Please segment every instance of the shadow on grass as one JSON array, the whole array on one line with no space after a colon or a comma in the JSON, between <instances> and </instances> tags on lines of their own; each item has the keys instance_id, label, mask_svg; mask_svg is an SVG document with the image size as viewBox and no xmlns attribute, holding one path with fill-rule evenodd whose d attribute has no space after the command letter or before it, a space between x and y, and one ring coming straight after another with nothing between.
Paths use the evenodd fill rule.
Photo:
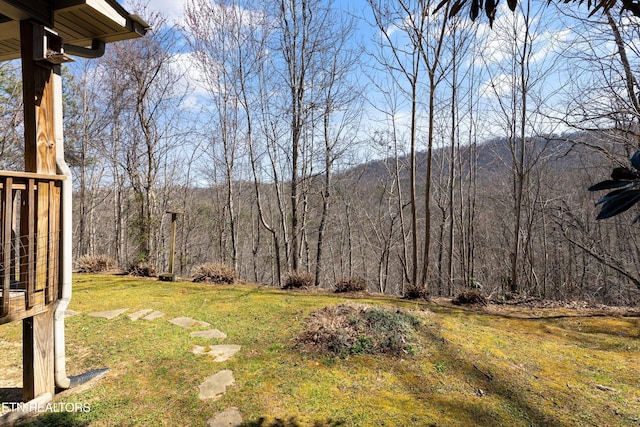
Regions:
<instances>
[{"instance_id":1,"label":"shadow on grass","mask_svg":"<svg viewBox=\"0 0 640 427\"><path fill-rule=\"evenodd\" d=\"M84 427L89 425L86 414L66 412L48 412L42 413L32 412L28 412L8 424L13 426L54 427ZM7 406L13 403L24 403L22 396L23 388L0 388L0 403L3 403ZM0 422L0 426L5 425Z\"/></svg>"},{"instance_id":2,"label":"shadow on grass","mask_svg":"<svg viewBox=\"0 0 640 427\"><path fill-rule=\"evenodd\" d=\"M437 328L426 328L421 332L437 348L433 348L440 359L446 360L465 380L470 385L480 394L488 393L498 397L512 408L510 412L519 414L519 418L527 420L529 425L536 426L559 426L564 424L559 419L537 408L530 398L531 393L526 384L519 383L515 377L508 377L508 373L499 373L490 371L482 360L475 362L465 355L465 351L448 341L442 336ZM471 425L502 426L507 420L498 418L489 408L484 408L480 402L473 402L470 393L469 400L462 398L453 402L449 399L438 401L438 407L451 407L449 413L460 413L459 422L468 421Z\"/></svg>"},{"instance_id":3,"label":"shadow on grass","mask_svg":"<svg viewBox=\"0 0 640 427\"><path fill-rule=\"evenodd\" d=\"M463 310L456 310L454 315L475 318L486 316L488 320L482 322L488 325L494 327L492 320L498 320L503 319L528 325L528 333L540 336L548 336L557 335L561 337L563 341L569 341L573 344L583 348L617 351L624 351L628 343L624 341L612 343L601 337L607 337L619 340L637 340L640 336L640 318L606 315L591 314L564 316L525 317L496 313L485 313L481 311ZM448 315L455 312L449 310ZM608 323L609 318L614 323Z\"/></svg>"},{"instance_id":4,"label":"shadow on grass","mask_svg":"<svg viewBox=\"0 0 640 427\"><path fill-rule=\"evenodd\" d=\"M16 426L25 427L84 427L89 425L91 423L76 413L70 412L59 412L57 413L48 413L40 415L33 419L19 424L15 424Z\"/></svg>"},{"instance_id":5,"label":"shadow on grass","mask_svg":"<svg viewBox=\"0 0 640 427\"><path fill-rule=\"evenodd\" d=\"M549 324L567 331L581 334L582 336L589 335L606 335L618 338L626 338L634 340L640 338L640 319L636 318L628 318L607 316L597 320L590 319L593 316L585 316L578 318L556 318L549 320ZM612 318L613 322L607 320Z\"/></svg>"},{"instance_id":6,"label":"shadow on grass","mask_svg":"<svg viewBox=\"0 0 640 427\"><path fill-rule=\"evenodd\" d=\"M22 402L22 398L23 390L22 388L0 388L0 403L3 402L7 403L12 402Z\"/></svg>"},{"instance_id":7,"label":"shadow on grass","mask_svg":"<svg viewBox=\"0 0 640 427\"><path fill-rule=\"evenodd\" d=\"M247 421L242 423L240 427L297 427L308 426L308 423L303 424L297 421L295 417L292 417L287 420L278 418L272 421L268 421L262 417L254 421ZM342 421L329 419L325 421L321 420L314 421L311 425L313 427L337 427L346 426L346 422Z\"/></svg>"}]
</instances>

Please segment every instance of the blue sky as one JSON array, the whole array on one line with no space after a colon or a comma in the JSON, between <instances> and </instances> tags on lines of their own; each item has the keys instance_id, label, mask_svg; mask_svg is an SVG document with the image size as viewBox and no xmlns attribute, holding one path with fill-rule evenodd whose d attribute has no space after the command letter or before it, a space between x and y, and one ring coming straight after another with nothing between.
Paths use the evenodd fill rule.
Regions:
<instances>
[{"instance_id":1,"label":"blue sky","mask_svg":"<svg viewBox=\"0 0 640 427\"><path fill-rule=\"evenodd\" d=\"M554 124L546 116L552 114L552 110L563 110L555 107L563 100L570 82L567 73L568 62L559 55L562 43L569 41L574 36L567 27L571 27L570 18L560 19L554 6L545 7L547 1L534 1L531 6L536 8L533 26L536 40L531 61L532 68L544 76L537 81L531 95L532 101L544 101L548 106L532 117L532 121L544 132L560 133L567 130L566 126ZM485 17L481 16L476 24L478 37L485 41L476 48L483 53L475 59L478 70L476 76L479 80L475 86L479 88L477 101L480 109L476 119L481 115L482 121L477 128L481 130L480 140L504 135L504 120L500 116L501 100L508 92L515 78L509 71L510 52L505 41L500 36L504 31L500 29L513 27L514 14L507 9L506 2L501 2L494 28L490 29ZM369 25L369 6L365 0L339 1L334 4L364 18L359 24L359 31L356 41L365 43L377 34L377 30ZM185 0L149 0L149 9L162 12L170 22L181 23ZM372 125L363 127L369 130L384 127L383 118L376 107L384 108L383 105L374 105L382 98L373 90L366 95L370 102L365 120L371 121ZM406 124L410 112L404 107L395 115L400 125ZM134 12L129 0L122 2L129 11ZM576 3L563 7L581 9ZM192 102L197 103L197 98L192 97ZM371 135L362 135L366 138Z\"/></svg>"}]
</instances>

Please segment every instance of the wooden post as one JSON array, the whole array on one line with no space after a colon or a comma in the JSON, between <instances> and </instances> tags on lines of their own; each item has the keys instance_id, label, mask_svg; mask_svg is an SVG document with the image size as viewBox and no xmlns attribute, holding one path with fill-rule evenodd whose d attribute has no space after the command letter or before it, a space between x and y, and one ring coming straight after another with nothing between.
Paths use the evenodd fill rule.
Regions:
<instances>
[{"instance_id":1,"label":"wooden post","mask_svg":"<svg viewBox=\"0 0 640 427\"><path fill-rule=\"evenodd\" d=\"M28 318L23 319L23 400L29 401L47 392L53 395L55 391L54 380L54 313L52 309Z\"/></svg>"},{"instance_id":2,"label":"wooden post","mask_svg":"<svg viewBox=\"0 0 640 427\"><path fill-rule=\"evenodd\" d=\"M52 74L56 71L60 75L60 67L35 58L39 57L44 44L45 32L44 26L30 21L21 21L20 26L24 107L25 161L25 171L47 174L56 174L56 143L54 129L54 97L59 94L54 94Z\"/></svg>"},{"instance_id":3,"label":"wooden post","mask_svg":"<svg viewBox=\"0 0 640 427\"><path fill-rule=\"evenodd\" d=\"M178 212L172 212L172 231L170 249L170 259L169 270L170 274L174 275L174 268L175 250L176 238L177 222L177 218Z\"/></svg>"},{"instance_id":4,"label":"wooden post","mask_svg":"<svg viewBox=\"0 0 640 427\"><path fill-rule=\"evenodd\" d=\"M170 248L169 269L169 273L165 273L160 275L160 280L165 281L175 281L176 277L174 268L175 254L176 237L177 227L177 216L184 213L179 211L168 211L165 213L169 213L173 216L171 218L172 224L171 237Z\"/></svg>"},{"instance_id":5,"label":"wooden post","mask_svg":"<svg viewBox=\"0 0 640 427\"><path fill-rule=\"evenodd\" d=\"M20 28L24 107L25 171L52 175L56 174L55 104L54 99L63 95L54 90L53 73L60 74L61 67L42 60L43 53L52 40L59 42L55 35L48 33L43 25L29 21L20 21ZM23 400L29 401L45 393L54 394L54 343L53 312L54 304L49 304L47 311L23 320ZM50 194L49 185L37 185L37 205L30 189L28 199L33 205L24 207L30 215L22 215L21 235L28 234L29 252L30 256L36 255L32 265L22 266L28 273L28 289L43 292L46 282L48 239L48 217ZM38 224L33 224L34 216Z\"/></svg>"}]
</instances>

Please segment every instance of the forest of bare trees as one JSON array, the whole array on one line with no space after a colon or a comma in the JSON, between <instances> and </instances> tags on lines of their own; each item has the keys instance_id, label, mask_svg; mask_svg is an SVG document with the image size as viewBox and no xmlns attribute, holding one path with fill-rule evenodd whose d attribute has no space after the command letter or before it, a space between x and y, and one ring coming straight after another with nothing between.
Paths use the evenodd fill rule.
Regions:
<instances>
[{"instance_id":1,"label":"forest of bare trees","mask_svg":"<svg viewBox=\"0 0 640 427\"><path fill-rule=\"evenodd\" d=\"M160 272L168 268L171 215L167 211L180 211L175 263L180 276L189 276L197 266L214 261L231 266L241 280L279 286L292 274L307 274L318 287L331 288L341 279L364 279L370 291L398 295L453 295L466 289L480 289L488 295L515 293L555 299L578 299L613 304L634 304L640 296L640 235L632 213L597 222L596 197L586 188L608 176L612 167L629 165L629 157L640 148L639 19L615 10L590 15L579 7L564 8L523 0L512 14L505 5L491 26L459 15L447 20L449 5L435 14L429 0L367 0L350 7L330 0L187 0L182 21L177 23L140 3L136 8L154 28L145 38L113 44L102 58L76 61L65 70L65 140L74 174L74 257L107 255L123 269L146 262ZM20 149L20 110L16 72L9 65L0 72L1 163L4 168L14 168Z\"/></svg>"}]
</instances>

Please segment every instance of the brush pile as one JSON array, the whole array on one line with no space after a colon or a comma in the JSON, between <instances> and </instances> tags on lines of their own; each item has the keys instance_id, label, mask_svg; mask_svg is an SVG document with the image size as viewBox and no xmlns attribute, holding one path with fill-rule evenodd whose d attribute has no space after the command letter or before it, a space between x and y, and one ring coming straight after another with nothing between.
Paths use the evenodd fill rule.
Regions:
<instances>
[{"instance_id":1,"label":"brush pile","mask_svg":"<svg viewBox=\"0 0 640 427\"><path fill-rule=\"evenodd\" d=\"M340 304L322 308L312 313L306 322L306 327L303 333L297 340L297 346L302 351L335 355L343 358L357 354L383 354L401 357L415 355L419 347L417 329L421 324L420 319L407 311L396 308L363 304Z\"/></svg>"}]
</instances>

